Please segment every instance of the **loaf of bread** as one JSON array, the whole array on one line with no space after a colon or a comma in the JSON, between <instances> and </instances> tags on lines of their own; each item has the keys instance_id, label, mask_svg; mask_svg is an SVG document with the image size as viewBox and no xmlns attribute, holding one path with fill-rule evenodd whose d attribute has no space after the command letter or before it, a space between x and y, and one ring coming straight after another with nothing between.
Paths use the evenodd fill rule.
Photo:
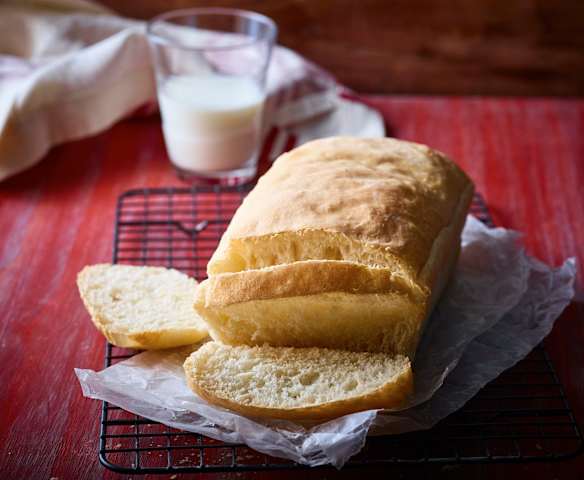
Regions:
<instances>
[{"instance_id":1,"label":"loaf of bread","mask_svg":"<svg viewBox=\"0 0 584 480\"><path fill-rule=\"evenodd\" d=\"M229 346L210 341L188 357L184 364L187 382L193 391L209 402L249 416L285 419L309 423L316 423L357 411L382 408L391 409L400 407L413 390L412 377L409 359L402 356L393 357L379 353L353 352L315 348L305 348Z\"/></svg>"},{"instance_id":2,"label":"loaf of bread","mask_svg":"<svg viewBox=\"0 0 584 480\"><path fill-rule=\"evenodd\" d=\"M444 155L423 145L386 138L370 139L337 137L313 141L281 156L260 180L238 209L208 265L208 278L197 291L195 308L207 323L212 338L229 345L262 345L335 348L356 351L382 352L413 357L425 321L449 279L459 253L460 235L473 194L473 184L459 167Z\"/></svg>"},{"instance_id":3,"label":"loaf of bread","mask_svg":"<svg viewBox=\"0 0 584 480\"><path fill-rule=\"evenodd\" d=\"M85 267L78 275L77 282L81 297L95 325L112 344L121 347L144 349L160 349L192 344L207 336L207 331L204 323L192 308L192 302L197 285L195 280L176 270L157 267L99 264Z\"/></svg>"}]
</instances>

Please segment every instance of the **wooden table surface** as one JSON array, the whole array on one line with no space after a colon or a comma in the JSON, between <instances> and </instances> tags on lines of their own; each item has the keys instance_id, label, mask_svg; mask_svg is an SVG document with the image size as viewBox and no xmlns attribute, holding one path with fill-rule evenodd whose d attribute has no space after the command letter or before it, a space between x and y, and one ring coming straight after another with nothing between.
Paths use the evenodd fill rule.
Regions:
<instances>
[{"instance_id":1,"label":"wooden table surface","mask_svg":"<svg viewBox=\"0 0 584 480\"><path fill-rule=\"evenodd\" d=\"M38 166L0 184L0 441L1 478L83 479L88 478L125 478L101 468L97 458L100 403L83 398L73 372L74 367L98 369L102 366L104 342L91 323L75 290L75 274L86 264L111 260L115 200L120 193L132 187L180 185L168 163L157 117L127 119L99 136L57 147ZM367 97L368 101L382 111L391 135L426 143L450 154L470 174L485 197L498 224L525 232L525 244L531 253L555 266L568 256L576 256L581 271L584 260L584 138L584 101L545 99L443 98L415 97ZM584 425L584 304L574 302L562 316L546 342L580 424ZM508 478L525 475L535 478L573 479L584 473L584 456L566 462L526 465L371 469L367 474L391 474L400 478ZM203 478L295 478L299 474L206 474ZM306 478L352 477L355 471L303 471Z\"/></svg>"}]
</instances>

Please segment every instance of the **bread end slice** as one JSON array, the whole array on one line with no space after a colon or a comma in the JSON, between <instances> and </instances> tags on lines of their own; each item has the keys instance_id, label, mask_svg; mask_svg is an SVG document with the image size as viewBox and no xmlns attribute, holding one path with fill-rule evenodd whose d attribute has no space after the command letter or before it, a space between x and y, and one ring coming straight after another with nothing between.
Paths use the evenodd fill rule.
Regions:
<instances>
[{"instance_id":1,"label":"bread end slice","mask_svg":"<svg viewBox=\"0 0 584 480\"><path fill-rule=\"evenodd\" d=\"M112 344L121 347L143 349L160 349L192 344L207 336L206 326L193 309L192 302L198 285L195 280L176 270L157 267L99 264L85 267L78 275L77 283L81 297L95 325Z\"/></svg>"},{"instance_id":2,"label":"bread end slice","mask_svg":"<svg viewBox=\"0 0 584 480\"><path fill-rule=\"evenodd\" d=\"M318 423L350 413L372 409L399 409L413 392L413 378L409 359L404 356L391 356L380 353L353 352L320 348L310 348L229 346L210 341L188 357L184 365L188 385L197 394L209 402L249 416L284 419L305 423Z\"/></svg>"}]
</instances>

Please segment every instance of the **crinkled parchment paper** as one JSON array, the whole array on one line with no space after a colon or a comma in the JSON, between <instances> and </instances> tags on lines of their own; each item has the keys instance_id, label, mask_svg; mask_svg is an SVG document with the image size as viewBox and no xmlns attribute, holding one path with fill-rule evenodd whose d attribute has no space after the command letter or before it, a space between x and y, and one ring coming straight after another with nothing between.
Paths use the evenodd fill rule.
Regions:
<instances>
[{"instance_id":1,"label":"crinkled parchment paper","mask_svg":"<svg viewBox=\"0 0 584 480\"><path fill-rule=\"evenodd\" d=\"M554 269L528 256L518 243L518 233L500 228L490 229L469 215L463 234L461 257L453 280L429 321L414 363L416 393L407 409L399 412L369 411L348 415L309 429L284 421L267 421L248 418L209 404L196 396L186 386L182 369L185 350L145 352L99 372L75 369L85 397L107 401L124 409L173 427L199 433L228 442L242 442L259 451L313 466L330 463L339 468L363 447L367 434L391 434L428 428L466 403L487 383L528 354L550 331L555 320L572 298L575 267L574 259L568 259L561 267Z\"/></svg>"}]
</instances>

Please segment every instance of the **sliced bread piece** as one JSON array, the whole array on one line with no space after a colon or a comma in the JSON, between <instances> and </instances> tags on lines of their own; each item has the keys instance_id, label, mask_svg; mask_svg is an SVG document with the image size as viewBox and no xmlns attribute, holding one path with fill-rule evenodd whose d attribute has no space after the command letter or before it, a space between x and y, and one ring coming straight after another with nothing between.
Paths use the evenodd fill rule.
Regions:
<instances>
[{"instance_id":1,"label":"sliced bread piece","mask_svg":"<svg viewBox=\"0 0 584 480\"><path fill-rule=\"evenodd\" d=\"M205 324L193 309L192 302L197 286L195 280L176 270L157 267L99 264L85 267L78 275L77 283L81 297L95 325L112 344L122 347L145 349L158 349L175 347L195 343L208 335Z\"/></svg>"},{"instance_id":2,"label":"sliced bread piece","mask_svg":"<svg viewBox=\"0 0 584 480\"><path fill-rule=\"evenodd\" d=\"M357 411L382 408L393 409L401 407L413 389L413 381L410 363L407 357L399 355L394 357L381 353L352 352L322 348L314 348L229 346L216 342L209 342L188 357L184 365L188 385L197 394L209 402L250 416L286 419L303 422L316 423Z\"/></svg>"}]
</instances>

